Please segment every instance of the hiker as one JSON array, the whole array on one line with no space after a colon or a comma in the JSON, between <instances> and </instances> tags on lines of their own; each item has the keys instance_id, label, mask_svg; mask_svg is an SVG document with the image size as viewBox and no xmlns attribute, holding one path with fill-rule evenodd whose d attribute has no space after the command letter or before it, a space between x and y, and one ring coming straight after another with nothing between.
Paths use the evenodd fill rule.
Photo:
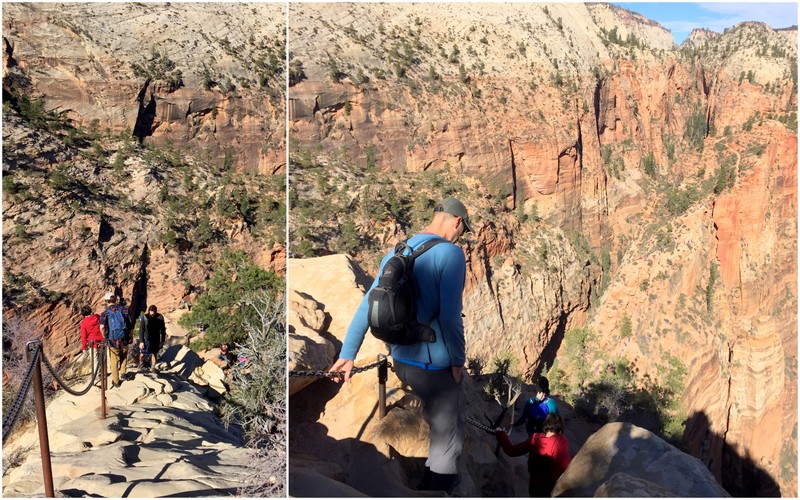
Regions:
<instances>
[{"instance_id":1,"label":"hiker","mask_svg":"<svg viewBox=\"0 0 800 500\"><path fill-rule=\"evenodd\" d=\"M526 440L513 445L504 429L496 429L495 435L504 452L510 456L521 456L528 452L529 488L529 497L550 497L553 488L559 478L570 464L571 460L568 449L568 442L563 434L564 428L563 420L559 414L553 413L547 415L543 425L543 433L536 432Z\"/></svg>"},{"instance_id":2,"label":"hiker","mask_svg":"<svg viewBox=\"0 0 800 500\"><path fill-rule=\"evenodd\" d=\"M457 460L461 453L464 436L464 398L460 386L465 360L465 342L462 317L462 295L465 282L466 266L464 252L455 244L464 232L471 231L467 210L461 202L454 198L446 198L435 206L432 220L424 231L411 237L407 243L412 248L418 248L428 240L440 239L439 243L415 259L412 275L418 286L417 319L435 332L435 340L403 345L388 343L393 361L393 367L399 379L421 398L425 417L430 425L430 441L425 473L418 489L452 491L458 482ZM351 321L338 359L331 368L331 372L343 371L345 383L349 380L357 353L364 339L369 323L368 312L369 308L368 291ZM391 251L381 262L379 279L387 262L395 255ZM380 283L377 278L370 287L370 293ZM333 377L332 381L339 382L341 377Z\"/></svg>"},{"instance_id":3,"label":"hiker","mask_svg":"<svg viewBox=\"0 0 800 500\"><path fill-rule=\"evenodd\" d=\"M118 303L118 297L112 292L108 292L104 297L107 307L100 317L100 327L109 347L109 358L113 383L113 387L119 387L121 383L120 377L126 378L128 345L132 342L130 331L134 325L129 314L128 308Z\"/></svg>"},{"instance_id":4,"label":"hiker","mask_svg":"<svg viewBox=\"0 0 800 500\"><path fill-rule=\"evenodd\" d=\"M91 308L87 304L81 307L81 314L84 317L80 324L81 350L86 351L87 347L96 348L97 343L103 342L103 335L99 326L99 315L92 312Z\"/></svg>"},{"instance_id":5,"label":"hiker","mask_svg":"<svg viewBox=\"0 0 800 500\"><path fill-rule=\"evenodd\" d=\"M224 368L228 368L230 365L229 352L228 345L223 343L219 346L220 351L217 357L219 360L223 361L225 365Z\"/></svg>"},{"instance_id":6,"label":"hiker","mask_svg":"<svg viewBox=\"0 0 800 500\"><path fill-rule=\"evenodd\" d=\"M145 369L149 363L149 369L152 374L156 372L155 366L157 359L157 354L166 337L165 321L162 315L157 312L157 306L150 305L146 314L140 315L139 340L140 357L139 362L140 368Z\"/></svg>"},{"instance_id":7,"label":"hiker","mask_svg":"<svg viewBox=\"0 0 800 500\"><path fill-rule=\"evenodd\" d=\"M549 397L550 394L549 381L545 376L541 376L537 385L535 396L526 401L522 411L518 420L511 425L516 426L525 423L527 432L529 436L537 432L542 432L544 422L547 416L552 413L558 414L559 411L555 400Z\"/></svg>"}]
</instances>

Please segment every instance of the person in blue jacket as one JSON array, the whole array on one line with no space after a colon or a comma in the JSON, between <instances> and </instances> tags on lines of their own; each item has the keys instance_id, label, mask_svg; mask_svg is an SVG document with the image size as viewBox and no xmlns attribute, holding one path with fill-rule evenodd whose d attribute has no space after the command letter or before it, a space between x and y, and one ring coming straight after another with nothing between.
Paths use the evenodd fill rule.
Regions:
<instances>
[{"instance_id":1,"label":"person in blue jacket","mask_svg":"<svg viewBox=\"0 0 800 500\"><path fill-rule=\"evenodd\" d=\"M542 375L539 380L534 397L527 400L525 404L518 420L512 424L515 426L525 423L527 432L529 436L537 432L542 432L542 427L547 416L549 413L560 414L556 402L550 396L549 380Z\"/></svg>"},{"instance_id":2,"label":"person in blue jacket","mask_svg":"<svg viewBox=\"0 0 800 500\"><path fill-rule=\"evenodd\" d=\"M409 345L389 344L394 370L401 381L412 388L413 392L421 398L425 416L430 426L430 441L425 473L419 489L452 491L458 482L457 460L461 453L464 435L463 425L464 399L460 386L465 360L465 341L462 317L462 295L465 282L466 268L465 256L461 248L455 245L464 232L472 231L466 207L456 198L446 198L436 205L431 221L424 231L411 237L407 242L413 249L432 238L440 238L447 241L436 245L415 260L413 274L418 285L417 316L419 321L427 324L431 318L430 327L436 332L435 342L420 342ZM338 359L331 368L331 372L344 371L344 382L349 381L354 362L368 328L368 291L357 310L350 324ZM394 252L390 251L382 260L378 277ZM377 278L369 290L378 284Z\"/></svg>"}]
</instances>

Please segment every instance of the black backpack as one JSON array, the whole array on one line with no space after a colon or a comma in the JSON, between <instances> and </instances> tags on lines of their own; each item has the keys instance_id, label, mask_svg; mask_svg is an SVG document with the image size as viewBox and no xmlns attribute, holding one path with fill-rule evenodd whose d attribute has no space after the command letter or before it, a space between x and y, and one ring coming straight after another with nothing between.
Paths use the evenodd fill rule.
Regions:
<instances>
[{"instance_id":1,"label":"black backpack","mask_svg":"<svg viewBox=\"0 0 800 500\"><path fill-rule=\"evenodd\" d=\"M434 246L446 240L434 238L424 242L414 250L405 242L399 242L395 248L395 253L386 263L376 285L370 292L368 298L369 307L368 314L368 324L373 335L380 340L391 344L408 345L422 341L435 342L436 338L435 331L426 324L418 323L417 318L417 301L419 293L413 271L415 259ZM410 251L410 255L405 255L406 251Z\"/></svg>"}]
</instances>

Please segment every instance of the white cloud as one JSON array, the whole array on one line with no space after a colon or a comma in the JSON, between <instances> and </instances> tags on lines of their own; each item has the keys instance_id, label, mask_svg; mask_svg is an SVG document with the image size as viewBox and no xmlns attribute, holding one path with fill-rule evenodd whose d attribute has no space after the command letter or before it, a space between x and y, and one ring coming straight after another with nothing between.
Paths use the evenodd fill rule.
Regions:
<instances>
[{"instance_id":1,"label":"white cloud","mask_svg":"<svg viewBox=\"0 0 800 500\"><path fill-rule=\"evenodd\" d=\"M797 3L735 3L731 2L719 3L709 3L698 4L700 8L715 13L725 16L717 19L721 24L717 23L716 26L728 27L746 21L761 21L774 28L782 28L797 24Z\"/></svg>"},{"instance_id":2,"label":"white cloud","mask_svg":"<svg viewBox=\"0 0 800 500\"><path fill-rule=\"evenodd\" d=\"M705 28L720 33L745 21L757 21L764 22L773 28L782 28L797 24L797 4L791 3L736 3L732 2L720 3L705 2L696 5L709 13L705 15L701 15L686 19L666 21L659 21L661 25L669 29L679 40L683 34L688 35L694 28Z\"/></svg>"}]
</instances>

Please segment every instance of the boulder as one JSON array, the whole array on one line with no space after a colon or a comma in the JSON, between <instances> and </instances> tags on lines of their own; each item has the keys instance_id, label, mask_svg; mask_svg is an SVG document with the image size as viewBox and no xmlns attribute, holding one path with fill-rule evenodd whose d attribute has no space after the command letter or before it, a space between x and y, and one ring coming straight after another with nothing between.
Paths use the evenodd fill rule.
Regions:
<instances>
[{"instance_id":1,"label":"boulder","mask_svg":"<svg viewBox=\"0 0 800 500\"><path fill-rule=\"evenodd\" d=\"M365 494L353 488L342 482L338 481L320 473L316 470L304 468L299 468L293 470L291 479L289 483L289 494L293 497L368 497Z\"/></svg>"},{"instance_id":2,"label":"boulder","mask_svg":"<svg viewBox=\"0 0 800 500\"><path fill-rule=\"evenodd\" d=\"M660 486L644 479L636 478L624 473L617 473L599 487L596 491L594 496L606 498L615 497L634 497L638 498L645 497L671 497L672 495Z\"/></svg>"},{"instance_id":3,"label":"boulder","mask_svg":"<svg viewBox=\"0 0 800 500\"><path fill-rule=\"evenodd\" d=\"M640 492L652 491L654 496L699 497L726 497L730 496L716 481L711 473L701 461L679 450L651 432L628 423L616 422L607 424L589 438L554 487L552 496L582 497L603 496L602 492L613 491L621 495L621 488L634 487ZM630 477L612 477L623 472ZM648 490L649 482L658 487Z\"/></svg>"},{"instance_id":4,"label":"boulder","mask_svg":"<svg viewBox=\"0 0 800 500\"><path fill-rule=\"evenodd\" d=\"M209 389L209 396L217 398L228 391L224 383L225 375L222 369L212 360L207 360L202 366L195 368L188 380L200 386L207 386Z\"/></svg>"},{"instance_id":5,"label":"boulder","mask_svg":"<svg viewBox=\"0 0 800 500\"><path fill-rule=\"evenodd\" d=\"M307 294L293 290L289 293L289 317L288 322L290 326L288 361L288 371L320 371L325 370L333 364L336 354L336 348L331 341L321 335L326 329L326 315L322 305ZM293 395L318 379L310 377L290 377L289 382L289 396Z\"/></svg>"},{"instance_id":6,"label":"boulder","mask_svg":"<svg viewBox=\"0 0 800 500\"><path fill-rule=\"evenodd\" d=\"M322 371L328 369L332 364L335 358L336 352L335 348L331 342L316 333L310 332L304 335L296 334L289 334L288 349L288 371ZM290 377L289 382L289 396L293 395L318 379L309 377Z\"/></svg>"}]
</instances>

